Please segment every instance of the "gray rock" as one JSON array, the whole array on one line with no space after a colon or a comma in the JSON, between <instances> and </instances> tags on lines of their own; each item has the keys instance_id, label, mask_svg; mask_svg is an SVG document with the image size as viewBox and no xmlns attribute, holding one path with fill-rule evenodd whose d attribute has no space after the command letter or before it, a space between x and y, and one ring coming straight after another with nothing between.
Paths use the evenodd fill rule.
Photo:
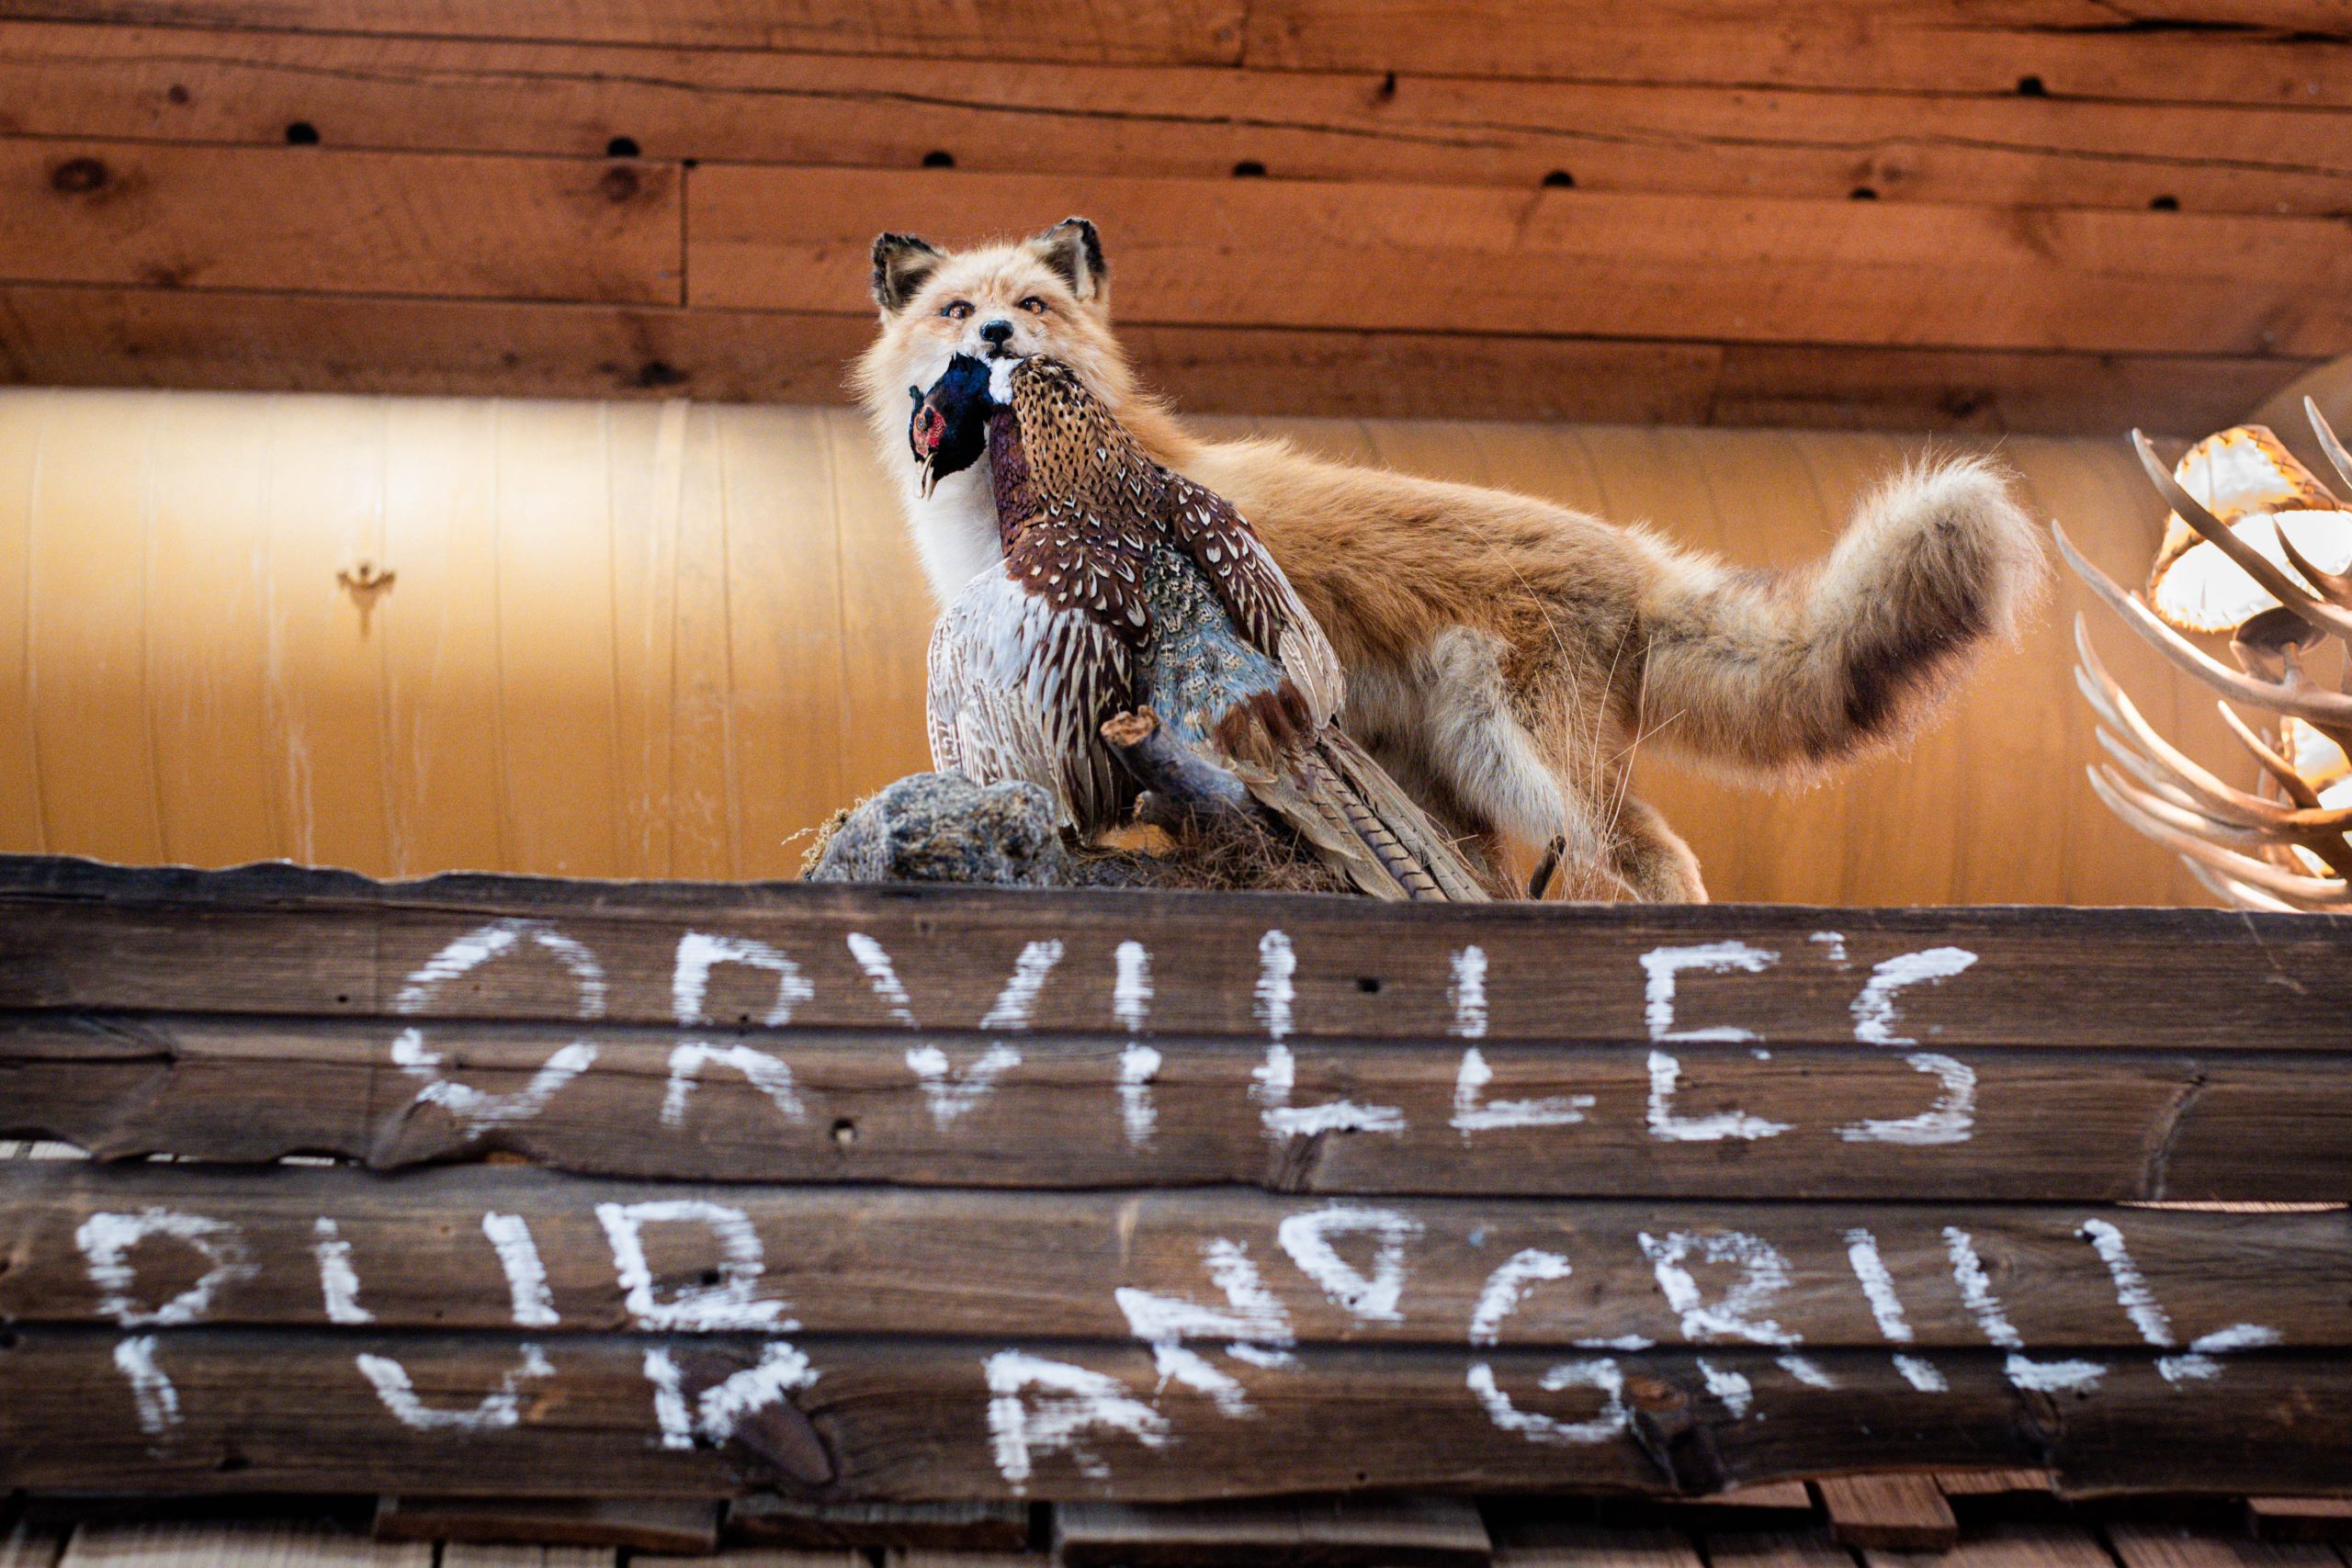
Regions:
<instances>
[{"instance_id":1,"label":"gray rock","mask_svg":"<svg viewBox=\"0 0 2352 1568\"><path fill-rule=\"evenodd\" d=\"M806 877L816 882L898 881L1062 887L1091 880L1079 872L1060 833L1052 797L1035 784L1014 781L983 787L959 773L926 773L903 777L857 806L833 833Z\"/></svg>"}]
</instances>

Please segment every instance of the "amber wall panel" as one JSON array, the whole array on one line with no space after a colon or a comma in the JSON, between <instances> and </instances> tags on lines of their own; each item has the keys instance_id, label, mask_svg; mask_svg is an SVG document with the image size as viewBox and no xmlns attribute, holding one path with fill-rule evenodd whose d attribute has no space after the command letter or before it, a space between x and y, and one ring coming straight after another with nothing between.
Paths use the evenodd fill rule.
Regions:
<instances>
[{"instance_id":1,"label":"amber wall panel","mask_svg":"<svg viewBox=\"0 0 2352 1568\"><path fill-rule=\"evenodd\" d=\"M759 877L792 874L805 830L843 802L923 764L921 660L932 607L861 423L851 411L786 407L23 390L0 392L0 848L216 864L276 855L396 875L469 867L592 875ZM1694 841L1716 897L1834 902L2203 902L2188 879L2098 807L2080 776L2096 748L2069 672L2070 620L2088 598L2064 583L2023 643L1998 652L1946 719L1905 750L1795 794L1739 790L1640 752L1640 785ZM1532 492L1660 528L1746 564L1789 564L1825 548L1857 497L1919 446L1886 434L1351 421L1216 422L1216 428L1276 430L1333 455ZM1999 446L2037 516L2058 518L2113 573L2135 581L2154 544L2161 511L2120 442L2014 438ZM2094 621L2101 649L2154 721L2234 777L2211 704L2121 631Z\"/></svg>"}]
</instances>

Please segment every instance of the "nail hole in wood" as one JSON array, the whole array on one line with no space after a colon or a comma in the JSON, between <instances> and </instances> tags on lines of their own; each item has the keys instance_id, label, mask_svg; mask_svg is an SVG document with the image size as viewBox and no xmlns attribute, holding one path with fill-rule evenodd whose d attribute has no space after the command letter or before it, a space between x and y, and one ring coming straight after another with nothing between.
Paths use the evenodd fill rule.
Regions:
<instances>
[{"instance_id":1,"label":"nail hole in wood","mask_svg":"<svg viewBox=\"0 0 2352 1568\"><path fill-rule=\"evenodd\" d=\"M2159 195L2152 199L2149 205L2152 210L2164 211L2177 211L2180 209L2180 202L2177 197L2166 195Z\"/></svg>"},{"instance_id":2,"label":"nail hole in wood","mask_svg":"<svg viewBox=\"0 0 2352 1568\"><path fill-rule=\"evenodd\" d=\"M934 150L925 153L921 161L922 166L927 168L952 168L956 166L956 159L952 153L944 150Z\"/></svg>"},{"instance_id":3,"label":"nail hole in wood","mask_svg":"<svg viewBox=\"0 0 2352 1568\"><path fill-rule=\"evenodd\" d=\"M1545 187L1561 188L1574 188L1576 182L1573 174L1564 169L1555 169L1546 173L1542 178L1541 185Z\"/></svg>"},{"instance_id":4,"label":"nail hole in wood","mask_svg":"<svg viewBox=\"0 0 2352 1568\"><path fill-rule=\"evenodd\" d=\"M2028 74L2018 78L2016 90L2018 95L2023 96L2039 97L2047 96L2047 90L2041 78L2037 74Z\"/></svg>"},{"instance_id":5,"label":"nail hole in wood","mask_svg":"<svg viewBox=\"0 0 2352 1568\"><path fill-rule=\"evenodd\" d=\"M610 139L606 144L605 152L608 157L618 159L635 159L641 155L640 144L633 138L626 136L616 136Z\"/></svg>"},{"instance_id":6,"label":"nail hole in wood","mask_svg":"<svg viewBox=\"0 0 2352 1568\"><path fill-rule=\"evenodd\" d=\"M65 194L86 194L102 189L110 182L110 174L106 164L96 158L83 157L67 160L51 172L51 182L54 190Z\"/></svg>"},{"instance_id":7,"label":"nail hole in wood","mask_svg":"<svg viewBox=\"0 0 2352 1568\"><path fill-rule=\"evenodd\" d=\"M1875 188L1866 186L1853 187L1849 194L1849 199L1857 201L1871 201L1878 199L1878 193Z\"/></svg>"},{"instance_id":8,"label":"nail hole in wood","mask_svg":"<svg viewBox=\"0 0 2352 1568\"><path fill-rule=\"evenodd\" d=\"M319 130L311 122L298 120L288 125L285 130L285 139L288 144L300 146L318 145L322 140Z\"/></svg>"},{"instance_id":9,"label":"nail hole in wood","mask_svg":"<svg viewBox=\"0 0 2352 1568\"><path fill-rule=\"evenodd\" d=\"M1245 160L1235 164L1232 172L1235 177L1264 177L1267 174L1267 168L1263 163L1254 160Z\"/></svg>"}]
</instances>

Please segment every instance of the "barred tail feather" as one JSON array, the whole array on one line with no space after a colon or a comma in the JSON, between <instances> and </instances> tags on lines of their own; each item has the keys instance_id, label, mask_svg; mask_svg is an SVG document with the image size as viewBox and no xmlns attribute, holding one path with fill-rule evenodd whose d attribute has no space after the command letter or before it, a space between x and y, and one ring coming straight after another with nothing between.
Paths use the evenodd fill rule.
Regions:
<instances>
[{"instance_id":1,"label":"barred tail feather","mask_svg":"<svg viewBox=\"0 0 2352 1568\"><path fill-rule=\"evenodd\" d=\"M1342 872L1365 894L1392 900L1485 901L1489 897L1449 840L1370 757L1336 728L1327 728L1293 776L1249 786L1258 801L1291 825L1325 862Z\"/></svg>"}]
</instances>

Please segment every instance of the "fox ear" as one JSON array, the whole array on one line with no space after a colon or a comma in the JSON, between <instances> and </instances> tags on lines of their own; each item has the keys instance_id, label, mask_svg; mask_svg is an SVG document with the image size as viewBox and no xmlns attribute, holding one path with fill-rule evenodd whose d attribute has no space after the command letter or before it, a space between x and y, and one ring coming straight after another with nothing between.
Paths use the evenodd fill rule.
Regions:
<instances>
[{"instance_id":1,"label":"fox ear","mask_svg":"<svg viewBox=\"0 0 2352 1568\"><path fill-rule=\"evenodd\" d=\"M1083 217L1071 217L1028 240L1028 245L1046 265L1062 276L1080 300L1091 300L1100 296L1107 284L1107 267L1096 226Z\"/></svg>"},{"instance_id":2,"label":"fox ear","mask_svg":"<svg viewBox=\"0 0 2352 1568\"><path fill-rule=\"evenodd\" d=\"M871 288L876 303L887 316L901 310L944 257L944 254L919 237L884 231L873 242Z\"/></svg>"}]
</instances>

